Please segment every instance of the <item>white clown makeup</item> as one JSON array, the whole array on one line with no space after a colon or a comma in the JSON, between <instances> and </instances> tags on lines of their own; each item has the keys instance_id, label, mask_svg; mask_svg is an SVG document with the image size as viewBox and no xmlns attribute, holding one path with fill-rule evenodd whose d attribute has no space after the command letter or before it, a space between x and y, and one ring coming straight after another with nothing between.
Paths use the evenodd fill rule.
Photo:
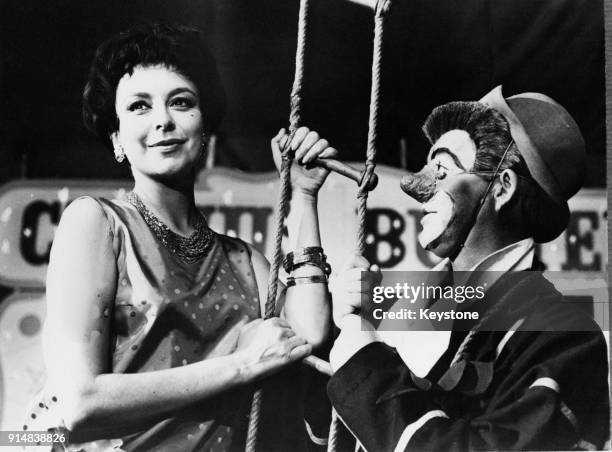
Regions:
<instances>
[{"instance_id":1,"label":"white clown makeup","mask_svg":"<svg viewBox=\"0 0 612 452\"><path fill-rule=\"evenodd\" d=\"M466 131L456 129L445 133L433 144L428 157L428 162L424 169L418 173L405 176L402 180L401 185L403 190L418 201L423 203L423 216L421 223L423 228L418 237L420 244L440 257L455 257L467 238L473 226L496 177L507 152L513 142L509 144L494 172L472 172L476 154L476 146ZM482 177L485 173L493 176L488 183Z\"/></svg>"},{"instance_id":2,"label":"white clown makeup","mask_svg":"<svg viewBox=\"0 0 612 452\"><path fill-rule=\"evenodd\" d=\"M432 170L435 179L435 183L432 197L423 204L424 215L421 221L423 228L418 237L420 244L426 249L436 249L436 243L447 231L452 232L451 226L454 222L458 212L465 214L467 200L465 196L454 194L460 187L450 181L450 177L468 173L473 167L476 153L476 146L466 131L456 129L445 133L434 144L429 153L427 166ZM457 234L450 234L452 239Z\"/></svg>"},{"instance_id":3,"label":"white clown makeup","mask_svg":"<svg viewBox=\"0 0 612 452\"><path fill-rule=\"evenodd\" d=\"M423 228L418 237L419 242L423 248L427 249L432 242L441 236L451 222L454 216L454 203L451 197L445 191L438 191L430 200L422 205L424 213L421 222Z\"/></svg>"}]
</instances>

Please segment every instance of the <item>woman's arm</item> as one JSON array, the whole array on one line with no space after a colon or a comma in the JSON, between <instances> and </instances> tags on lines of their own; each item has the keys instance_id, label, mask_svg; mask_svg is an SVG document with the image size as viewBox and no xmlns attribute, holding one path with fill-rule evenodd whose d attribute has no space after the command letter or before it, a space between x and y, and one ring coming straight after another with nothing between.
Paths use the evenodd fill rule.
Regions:
<instances>
[{"instance_id":1,"label":"woman's arm","mask_svg":"<svg viewBox=\"0 0 612 452\"><path fill-rule=\"evenodd\" d=\"M47 278L47 315L44 347L49 379L49 386L55 393L65 426L73 432L72 439L77 442L116 435L118 428L123 432L131 426L135 432L146 424L186 405L209 397L272 372L289 363L302 358L310 353L310 347L281 321L251 323L246 325L253 340L233 354L171 369L133 374L112 374L109 346L112 310L117 282L116 260L113 250L111 233L103 209L93 199L82 199L74 202L64 213L54 241Z\"/></svg>"},{"instance_id":2,"label":"woman's arm","mask_svg":"<svg viewBox=\"0 0 612 452\"><path fill-rule=\"evenodd\" d=\"M303 126L294 135L290 146L295 153L291 174L292 193L289 216L287 222L289 236L290 250L308 247L321 247L317 207L318 192L330 171L318 167L307 169L305 165L317 158L328 158L337 156L337 151L315 132ZM321 283L297 284L288 288L284 300L282 296L278 303L283 309L283 314L297 335L303 337L315 348L323 344L327 340L331 325L330 298L327 285ZM253 250L253 263L261 292L262 308L265 304L266 290L268 283L269 264L259 252ZM282 128L278 135L272 139L271 145L276 164L280 168L280 153L288 137ZM297 277L323 275L323 271L319 268L311 265L304 265L293 271L292 276Z\"/></svg>"},{"instance_id":3,"label":"woman's arm","mask_svg":"<svg viewBox=\"0 0 612 452\"><path fill-rule=\"evenodd\" d=\"M282 283L277 293L277 311L282 310L282 315L288 322L297 335L302 337L315 348L324 344L327 340L331 325L331 318L330 297L327 285L321 283L301 284L290 287L283 293L284 287ZM317 208L317 197L294 192L292 197L290 214L287 223L292 251L304 247L321 246L319 232ZM262 254L251 246L252 262L259 289L262 313L264 312L267 295L268 280L270 264ZM293 271L292 276L306 276L323 275L323 271L316 266L304 265Z\"/></svg>"},{"instance_id":4,"label":"woman's arm","mask_svg":"<svg viewBox=\"0 0 612 452\"><path fill-rule=\"evenodd\" d=\"M283 314L297 334L306 338L313 347L319 347L327 341L331 328L331 306L328 285L320 283L313 283L309 284L300 284L287 288ZM298 190L294 190L291 203L291 209L287 224L289 236L289 250L293 251L305 247L321 246L317 206L317 193L311 194ZM304 265L293 271L291 276L298 277L324 275L323 271L319 268L311 265Z\"/></svg>"}]
</instances>

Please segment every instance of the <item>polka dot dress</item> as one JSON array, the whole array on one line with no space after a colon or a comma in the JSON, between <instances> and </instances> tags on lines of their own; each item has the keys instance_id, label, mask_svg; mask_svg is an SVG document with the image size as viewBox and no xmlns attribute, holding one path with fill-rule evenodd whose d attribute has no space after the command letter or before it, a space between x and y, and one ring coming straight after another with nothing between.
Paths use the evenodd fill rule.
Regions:
<instances>
[{"instance_id":1,"label":"polka dot dress","mask_svg":"<svg viewBox=\"0 0 612 452\"><path fill-rule=\"evenodd\" d=\"M112 368L114 373L138 373L184 366L206 359L229 354L235 349L241 325L260 316L258 291L248 248L241 240L215 234L215 241L209 254L196 264L185 264L175 258L153 235L136 210L128 202L99 200L107 215L112 233L119 276L114 306L104 310L102 315L109 317L112 323ZM208 400L196 403L142 432L119 439L121 450L204 451L229 451L235 424L245 422L250 402L250 390L239 389ZM36 402L47 414L46 419L52 418L52 395L48 389ZM37 430L50 428L31 421L24 429ZM80 445L84 450L99 450L98 441L88 446ZM61 419L55 419L56 426L61 426Z\"/></svg>"}]
</instances>

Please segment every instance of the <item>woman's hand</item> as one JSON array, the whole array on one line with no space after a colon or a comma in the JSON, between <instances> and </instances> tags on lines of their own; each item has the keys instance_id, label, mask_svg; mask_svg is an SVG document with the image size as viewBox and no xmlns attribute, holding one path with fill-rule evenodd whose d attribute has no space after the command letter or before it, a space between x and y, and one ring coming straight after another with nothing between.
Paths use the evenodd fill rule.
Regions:
<instances>
[{"instance_id":1,"label":"woman's hand","mask_svg":"<svg viewBox=\"0 0 612 452\"><path fill-rule=\"evenodd\" d=\"M258 319L250 322L242 327L235 352L239 359L243 381L248 382L268 375L291 363L302 359L311 353L312 348L303 338L296 336L287 322L283 319L277 317L266 320Z\"/></svg>"},{"instance_id":2,"label":"woman's hand","mask_svg":"<svg viewBox=\"0 0 612 452\"><path fill-rule=\"evenodd\" d=\"M361 306L371 302L373 295L373 288L381 284L382 276L378 265L370 265L369 261L360 255L354 255L349 261L344 270L338 273L330 282L330 290L332 294L333 310L333 318L334 322L338 328L342 329L345 318L350 315L359 313Z\"/></svg>"},{"instance_id":3,"label":"woman's hand","mask_svg":"<svg viewBox=\"0 0 612 452\"><path fill-rule=\"evenodd\" d=\"M329 146L328 141L320 137L318 133L310 130L306 127L300 127L294 135L290 145L293 152L295 152L294 162L291 173L291 182L294 191L298 191L310 196L316 196L319 190L329 173L329 170L319 167L308 165L318 158L333 158L337 156L338 152L335 148ZM281 164L281 153L285 146L289 137L285 129L281 129L277 135L271 141L271 146L276 167L280 170Z\"/></svg>"}]
</instances>

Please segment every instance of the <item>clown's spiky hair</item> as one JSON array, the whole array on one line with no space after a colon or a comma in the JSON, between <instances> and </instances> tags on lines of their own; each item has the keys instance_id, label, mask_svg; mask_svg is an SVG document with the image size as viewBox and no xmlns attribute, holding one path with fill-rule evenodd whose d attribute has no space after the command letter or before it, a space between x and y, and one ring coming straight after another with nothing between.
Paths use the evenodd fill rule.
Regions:
<instances>
[{"instance_id":1,"label":"clown's spiky hair","mask_svg":"<svg viewBox=\"0 0 612 452\"><path fill-rule=\"evenodd\" d=\"M423 130L429 141L433 144L446 132L457 129L466 131L474 142L477 149L476 160L473 170L482 171L494 171L512 139L508 122L499 112L479 102L470 102L458 101L448 103L435 108L429 116L423 126ZM511 168L526 177L529 173L526 166L516 147L512 146L507 155L501 169Z\"/></svg>"}]
</instances>

